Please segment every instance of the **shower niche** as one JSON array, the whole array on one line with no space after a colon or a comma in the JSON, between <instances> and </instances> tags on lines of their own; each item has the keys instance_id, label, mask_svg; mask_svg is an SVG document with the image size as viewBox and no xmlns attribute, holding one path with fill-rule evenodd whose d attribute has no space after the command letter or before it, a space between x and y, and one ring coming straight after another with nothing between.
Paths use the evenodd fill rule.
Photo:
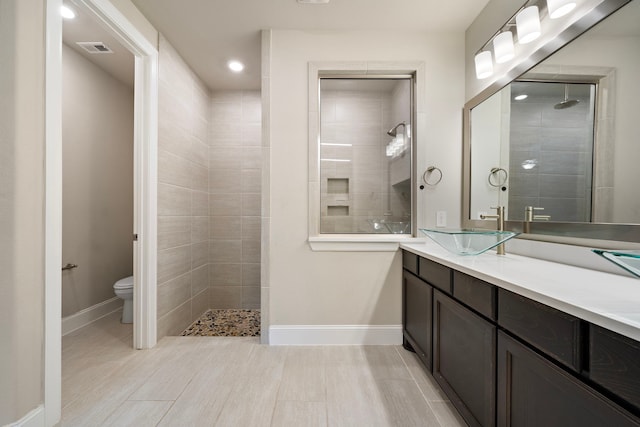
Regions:
<instances>
[{"instance_id":1,"label":"shower niche","mask_svg":"<svg viewBox=\"0 0 640 427\"><path fill-rule=\"evenodd\" d=\"M320 182L320 234L411 234L412 190L411 178L413 143L412 133L413 113L413 75L369 76L322 75L320 79L320 129L318 143Z\"/></svg>"}]
</instances>

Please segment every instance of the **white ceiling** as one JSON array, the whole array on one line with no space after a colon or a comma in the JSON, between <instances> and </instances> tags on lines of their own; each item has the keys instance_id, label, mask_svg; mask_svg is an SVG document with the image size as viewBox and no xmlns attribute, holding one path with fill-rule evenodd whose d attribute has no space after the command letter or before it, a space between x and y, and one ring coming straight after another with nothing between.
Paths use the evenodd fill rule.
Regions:
<instances>
[{"instance_id":1,"label":"white ceiling","mask_svg":"<svg viewBox=\"0 0 640 427\"><path fill-rule=\"evenodd\" d=\"M239 89L260 89L260 30L265 29L282 29L315 31L338 30L356 30L434 32L464 32L489 0L332 0L327 5L302 5L293 0L131 0L155 27L179 51L183 58L212 90ZM238 59L246 65L245 71L239 75L229 72L226 65L229 59Z\"/></svg>"},{"instance_id":2,"label":"white ceiling","mask_svg":"<svg viewBox=\"0 0 640 427\"><path fill-rule=\"evenodd\" d=\"M125 48L106 30L78 7L72 4L68 4L76 14L76 18L69 20L63 20L63 42L102 69L118 80L133 88L134 82L134 56ZM114 52L108 53L91 54L77 45L76 42L102 42Z\"/></svg>"},{"instance_id":3,"label":"white ceiling","mask_svg":"<svg viewBox=\"0 0 640 427\"><path fill-rule=\"evenodd\" d=\"M219 90L260 88L260 30L265 29L283 29L316 31L339 30L370 31L464 32L489 0L458 0L445 2L441 0L332 0L327 5L302 5L293 0L131 0L147 18L173 45L210 89ZM64 23L63 41L126 84L133 86L133 56L93 20L77 10L78 18ZM637 35L640 28L637 24L639 2L633 2L588 34L596 36ZM114 54L89 55L75 45L75 41L101 41L114 50ZM247 66L241 74L230 73L225 64L231 59L241 60Z\"/></svg>"}]
</instances>

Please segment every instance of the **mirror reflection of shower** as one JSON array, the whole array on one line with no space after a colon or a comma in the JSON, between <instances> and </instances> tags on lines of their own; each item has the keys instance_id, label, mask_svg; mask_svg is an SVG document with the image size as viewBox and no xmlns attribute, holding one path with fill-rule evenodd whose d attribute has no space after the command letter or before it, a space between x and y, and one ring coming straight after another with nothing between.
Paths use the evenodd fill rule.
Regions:
<instances>
[{"instance_id":1,"label":"mirror reflection of shower","mask_svg":"<svg viewBox=\"0 0 640 427\"><path fill-rule=\"evenodd\" d=\"M558 110L563 109L571 108L579 103L579 99L569 99L569 84L565 84L564 87L564 100L554 105L554 109Z\"/></svg>"},{"instance_id":2,"label":"mirror reflection of shower","mask_svg":"<svg viewBox=\"0 0 640 427\"><path fill-rule=\"evenodd\" d=\"M508 151L501 154L510 172L510 183L508 201L509 220L524 220L526 206L544 207L546 213L556 221L587 222L591 220L592 212L594 133L594 122L597 88L596 84L590 82L542 81L515 81L511 87L511 94ZM514 95L528 94L525 99L517 100Z\"/></svg>"}]
</instances>

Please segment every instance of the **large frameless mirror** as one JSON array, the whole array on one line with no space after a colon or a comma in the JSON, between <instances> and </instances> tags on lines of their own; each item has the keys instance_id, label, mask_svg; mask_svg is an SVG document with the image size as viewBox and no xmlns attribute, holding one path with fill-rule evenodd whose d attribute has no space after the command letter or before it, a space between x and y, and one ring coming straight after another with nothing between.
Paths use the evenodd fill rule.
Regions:
<instances>
[{"instance_id":1,"label":"large frameless mirror","mask_svg":"<svg viewBox=\"0 0 640 427\"><path fill-rule=\"evenodd\" d=\"M465 159L464 226L483 227L480 214L490 212L491 206L505 206L508 228L533 234L610 240L637 241L640 235L640 199L637 195L637 184L640 180L640 146L637 136L638 110L635 106L640 96L640 25L640 2L632 1L613 14L491 96L465 106Z\"/></svg>"},{"instance_id":2,"label":"large frameless mirror","mask_svg":"<svg viewBox=\"0 0 640 427\"><path fill-rule=\"evenodd\" d=\"M412 157L413 75L369 76L320 75L320 132L318 140L320 177L320 234L412 234Z\"/></svg>"}]
</instances>

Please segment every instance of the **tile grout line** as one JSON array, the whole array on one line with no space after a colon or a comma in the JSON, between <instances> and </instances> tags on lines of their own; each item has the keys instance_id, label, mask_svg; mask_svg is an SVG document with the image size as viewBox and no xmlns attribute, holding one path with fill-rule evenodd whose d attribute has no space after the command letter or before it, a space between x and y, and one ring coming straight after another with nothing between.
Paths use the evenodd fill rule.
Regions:
<instances>
[{"instance_id":1,"label":"tile grout line","mask_svg":"<svg viewBox=\"0 0 640 427\"><path fill-rule=\"evenodd\" d=\"M415 385L429 408L437 420L439 425L442 427L443 425L442 421L426 396L417 382L417 381L408 366L406 362L402 356L398 347L396 345L395 349L403 364L407 370Z\"/></svg>"},{"instance_id":2,"label":"tile grout line","mask_svg":"<svg viewBox=\"0 0 640 427\"><path fill-rule=\"evenodd\" d=\"M287 359L289 355L289 348L286 348L286 352L285 355L282 369L282 373L280 377L278 385L278 389L275 394L275 397L273 409L271 413L270 423L269 425L273 427L277 427L279 426L274 426L274 421L275 411L279 401L278 397L281 388L285 370L286 366Z\"/></svg>"}]
</instances>

